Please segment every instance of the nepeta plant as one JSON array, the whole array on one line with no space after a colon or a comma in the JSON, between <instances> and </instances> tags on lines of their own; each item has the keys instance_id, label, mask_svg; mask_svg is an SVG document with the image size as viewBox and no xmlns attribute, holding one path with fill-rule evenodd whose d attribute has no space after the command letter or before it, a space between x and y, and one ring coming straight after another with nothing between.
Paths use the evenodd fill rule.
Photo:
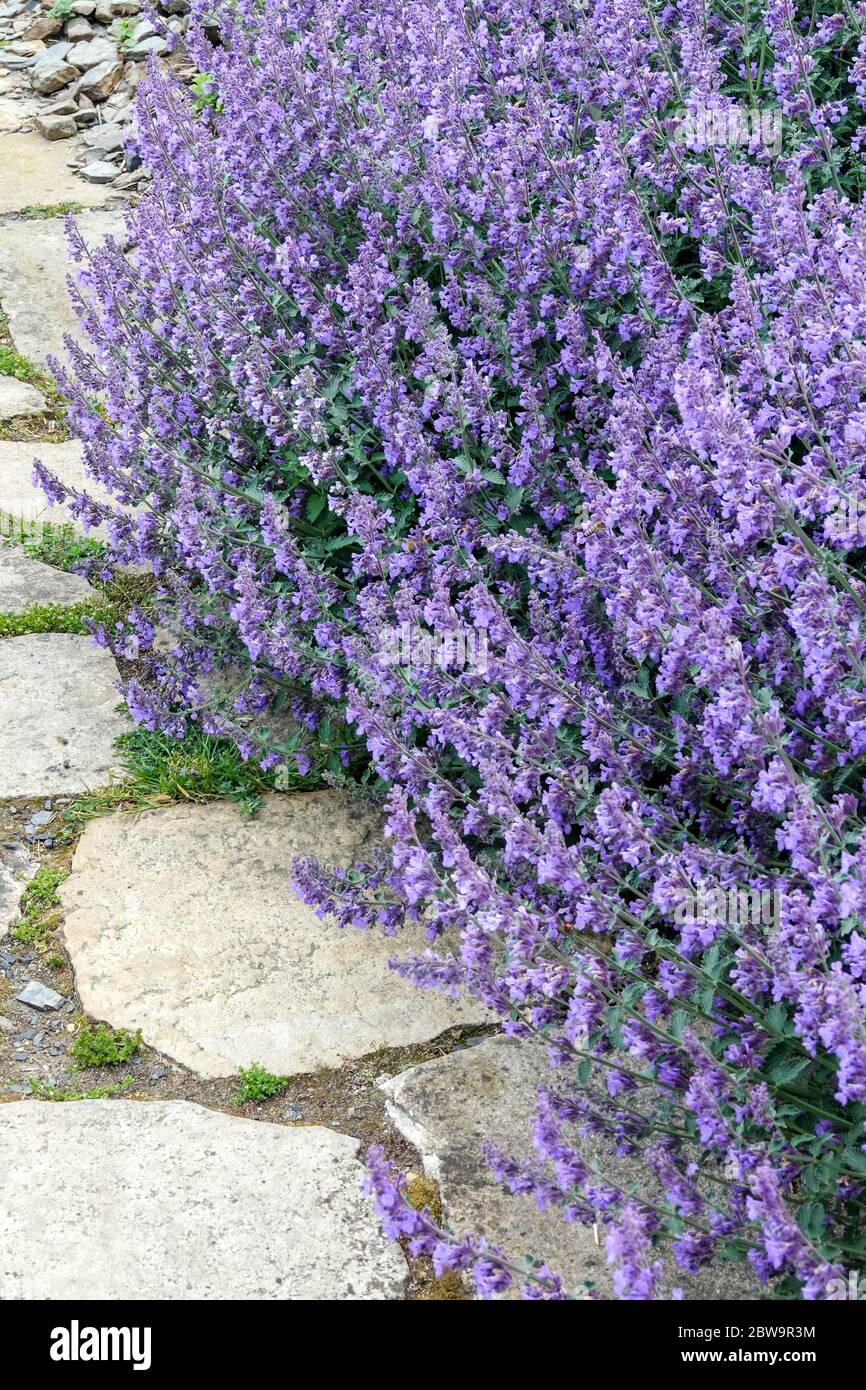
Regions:
<instances>
[{"instance_id":1,"label":"nepeta plant","mask_svg":"<svg viewBox=\"0 0 866 1390\"><path fill-rule=\"evenodd\" d=\"M664 1243L686 1271L721 1253L748 1260L776 1294L814 1298L863 1254L866 1171L866 839L863 550L859 530L838 523L866 503L866 238L859 128L866 91L866 5L634 0L380 0L237 0L219 10L220 44L192 41L216 103L205 108L154 70L138 95L139 149L155 177L134 218L135 258L75 245L93 354L77 353L64 384L92 474L118 498L119 512L73 498L79 516L111 524L114 560L149 563L161 582L156 609L175 646L126 690L131 711L152 729L228 734L264 765L327 756L335 777L351 757L339 720L363 739L387 813L390 850L339 881L305 865L298 880L311 903L358 927L424 918L430 949L396 967L423 986L474 991L516 1034L544 1041L553 1067L534 1119L538 1164L490 1154L501 1180L577 1222L602 1221L622 1298L653 1296ZM554 1273L515 1270L481 1238L452 1236L409 1207L378 1154L370 1176L387 1227L494 1293L518 1276L531 1297L564 1296ZM442 632L486 631L486 667L394 663L392 635L406 623ZM644 1164L648 1182L637 1194L582 1156L588 1132ZM773 914L685 910L731 896L775 903ZM118 642L138 653L152 642L152 621L136 614ZM278 734L285 709L307 730L303 748Z\"/></svg>"}]
</instances>

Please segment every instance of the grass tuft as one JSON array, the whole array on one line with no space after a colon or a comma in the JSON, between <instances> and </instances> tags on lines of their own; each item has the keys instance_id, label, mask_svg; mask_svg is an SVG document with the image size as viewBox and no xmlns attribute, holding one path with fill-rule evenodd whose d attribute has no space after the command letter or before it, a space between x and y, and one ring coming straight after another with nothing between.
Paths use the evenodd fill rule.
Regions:
<instances>
[{"instance_id":1,"label":"grass tuft","mask_svg":"<svg viewBox=\"0 0 866 1390\"><path fill-rule=\"evenodd\" d=\"M145 808L176 803L200 804L216 798L237 802L242 813L252 815L259 809L263 797L277 788L277 770L263 771L252 758L245 762L232 741L193 731L180 740L139 727L119 736L115 743L119 762L123 770L122 780L76 799L66 810L64 835L69 839L77 835L87 820L122 808ZM285 776L280 781L281 792L320 784L312 778L292 773L292 786L287 788Z\"/></svg>"},{"instance_id":2,"label":"grass tuft","mask_svg":"<svg viewBox=\"0 0 866 1390\"><path fill-rule=\"evenodd\" d=\"M32 945L59 924L61 903L57 890L67 875L67 870L53 868L48 865L41 865L23 891L20 906L20 918L11 930L12 938Z\"/></svg>"},{"instance_id":3,"label":"grass tuft","mask_svg":"<svg viewBox=\"0 0 866 1390\"><path fill-rule=\"evenodd\" d=\"M192 731L179 741L167 735L136 728L117 739L117 749L128 780L140 797L200 802L216 798L224 798L240 802L248 812L257 809L263 795L275 787L274 774L264 772L254 760L244 761L234 744L228 740Z\"/></svg>"}]
</instances>

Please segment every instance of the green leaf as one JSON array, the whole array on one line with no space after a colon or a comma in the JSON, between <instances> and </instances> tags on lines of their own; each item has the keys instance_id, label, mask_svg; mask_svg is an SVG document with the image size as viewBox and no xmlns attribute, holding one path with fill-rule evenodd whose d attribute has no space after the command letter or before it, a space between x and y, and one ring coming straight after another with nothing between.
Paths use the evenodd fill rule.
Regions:
<instances>
[{"instance_id":1,"label":"green leaf","mask_svg":"<svg viewBox=\"0 0 866 1390\"><path fill-rule=\"evenodd\" d=\"M764 1017L767 1025L773 1032L785 1035L790 1034L791 1029L786 1007L780 1003L776 1003L766 1010Z\"/></svg>"},{"instance_id":2,"label":"green leaf","mask_svg":"<svg viewBox=\"0 0 866 1390\"><path fill-rule=\"evenodd\" d=\"M825 1225L825 1214L823 1205L818 1202L810 1201L803 1204L798 1211L797 1220L798 1225L803 1234L810 1240L817 1241L821 1239L824 1233Z\"/></svg>"},{"instance_id":3,"label":"green leaf","mask_svg":"<svg viewBox=\"0 0 866 1390\"><path fill-rule=\"evenodd\" d=\"M859 1149L851 1147L846 1147L843 1152L843 1159L846 1166L852 1171L862 1176L866 1177L866 1154Z\"/></svg>"},{"instance_id":4,"label":"green leaf","mask_svg":"<svg viewBox=\"0 0 866 1390\"><path fill-rule=\"evenodd\" d=\"M702 965L705 972L714 980L718 980L723 972L721 945L716 941L704 955Z\"/></svg>"},{"instance_id":5,"label":"green leaf","mask_svg":"<svg viewBox=\"0 0 866 1390\"><path fill-rule=\"evenodd\" d=\"M794 1080L810 1065L811 1059L787 1042L783 1042L774 1046L767 1055L763 1070L768 1079L777 1084L784 1084Z\"/></svg>"},{"instance_id":6,"label":"green leaf","mask_svg":"<svg viewBox=\"0 0 866 1390\"><path fill-rule=\"evenodd\" d=\"M672 1014L668 1027L672 1036L678 1040L689 1023L689 1015L687 1011L679 1009Z\"/></svg>"}]
</instances>

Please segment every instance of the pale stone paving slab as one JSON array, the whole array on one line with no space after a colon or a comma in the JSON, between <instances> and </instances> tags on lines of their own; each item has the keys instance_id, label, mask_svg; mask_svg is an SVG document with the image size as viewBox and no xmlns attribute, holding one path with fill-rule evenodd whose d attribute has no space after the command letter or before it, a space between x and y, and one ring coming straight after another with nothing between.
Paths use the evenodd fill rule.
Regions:
<instances>
[{"instance_id":1,"label":"pale stone paving slab","mask_svg":"<svg viewBox=\"0 0 866 1390\"><path fill-rule=\"evenodd\" d=\"M116 708L120 697L113 684L119 676L114 661L105 651L95 647L89 637L48 633L0 640L0 797L47 796L75 793L105 784L115 764L112 741L129 726Z\"/></svg>"},{"instance_id":2,"label":"pale stone paving slab","mask_svg":"<svg viewBox=\"0 0 866 1390\"><path fill-rule=\"evenodd\" d=\"M21 614L33 606L54 604L69 605L84 602L96 595L86 580L77 575L65 572L32 559L18 549L0 543L0 613Z\"/></svg>"},{"instance_id":3,"label":"pale stone paving slab","mask_svg":"<svg viewBox=\"0 0 866 1390\"><path fill-rule=\"evenodd\" d=\"M12 213L31 206L53 206L65 202L74 202L86 207L95 207L103 204L109 191L84 184L67 166L69 152L63 143L50 144L35 132L3 134L0 138L0 215ZM37 224L27 221L24 228L31 229Z\"/></svg>"},{"instance_id":4,"label":"pale stone paving slab","mask_svg":"<svg viewBox=\"0 0 866 1390\"><path fill-rule=\"evenodd\" d=\"M31 384L20 381L13 377L2 375L0 379L0 422L4 422L20 416L44 414L47 408L44 396Z\"/></svg>"},{"instance_id":5,"label":"pale stone paving slab","mask_svg":"<svg viewBox=\"0 0 866 1390\"><path fill-rule=\"evenodd\" d=\"M355 1156L359 1141L321 1127L291 1128L217 1114L186 1102L82 1101L69 1105L26 1100L0 1106L0 1171L3 1175L3 1200L0 1204L0 1288L5 1299L191 1299L381 1301L403 1297L408 1267L398 1246L380 1235L370 1201L362 1192L363 1167Z\"/></svg>"},{"instance_id":6,"label":"pale stone paving slab","mask_svg":"<svg viewBox=\"0 0 866 1390\"><path fill-rule=\"evenodd\" d=\"M69 488L86 493L97 501L116 506L106 491L89 478L84 469L82 445L78 440L54 444L35 442L0 442L0 520L29 523L40 522L56 526L71 523L80 534L85 530L79 521L73 520L65 504L50 504L43 491L34 486L32 479L34 460L38 459ZM102 525L85 533L93 538L105 538L108 529Z\"/></svg>"},{"instance_id":7,"label":"pale stone paving slab","mask_svg":"<svg viewBox=\"0 0 866 1390\"><path fill-rule=\"evenodd\" d=\"M27 114L23 107L21 102L5 96L0 96L0 135L5 135L17 131L27 118Z\"/></svg>"},{"instance_id":8,"label":"pale stone paving slab","mask_svg":"<svg viewBox=\"0 0 866 1390\"><path fill-rule=\"evenodd\" d=\"M549 1067L544 1046L495 1036L478 1045L411 1068L382 1083L389 1115L403 1136L421 1152L425 1173L439 1183L445 1223L458 1235L467 1232L485 1236L516 1264L527 1255L546 1262L571 1291L590 1281L604 1297L613 1297L612 1275L605 1259L603 1227L598 1246L590 1227L566 1224L554 1210L540 1211L529 1194L511 1194L496 1181L481 1149L486 1140L509 1156L536 1158L530 1129L539 1085L556 1086L556 1073ZM757 1282L749 1268L741 1264L713 1265L693 1276L674 1267L672 1259L666 1268L664 1297L679 1285L692 1300L747 1299L760 1296ZM645 1169L640 1163L615 1160L598 1138L580 1141L582 1155L617 1185L645 1187ZM507 1297L520 1296L513 1288Z\"/></svg>"},{"instance_id":9,"label":"pale stone paving slab","mask_svg":"<svg viewBox=\"0 0 866 1390\"><path fill-rule=\"evenodd\" d=\"M68 293L66 281L70 268L63 217L37 221L11 220L0 226L0 302L9 321L9 330L17 350L34 363L46 369L49 355L66 361L65 334L84 342ZM122 213L92 212L80 214L76 220L88 245L96 245L109 235L125 241L124 219ZM99 190L75 178L75 189L104 196ZM33 136L42 151L53 149L39 136ZM56 195L43 201L57 202L60 195Z\"/></svg>"},{"instance_id":10,"label":"pale stone paving slab","mask_svg":"<svg viewBox=\"0 0 866 1390\"><path fill-rule=\"evenodd\" d=\"M24 846L0 844L0 940L18 917L20 899L26 884L36 871L38 864Z\"/></svg>"},{"instance_id":11,"label":"pale stone paving slab","mask_svg":"<svg viewBox=\"0 0 866 1390\"><path fill-rule=\"evenodd\" d=\"M226 1076L256 1060L278 1075L310 1072L376 1051L431 1039L451 1026L488 1020L477 1004L455 1002L403 982L388 966L389 958L424 948L421 930L402 932L397 939L322 922L298 898L291 885L294 856L314 856L343 867L369 853L378 831L378 820L352 800L332 791L268 797L256 818L242 817L235 805L220 803L101 818L87 824L62 893L65 915L64 933L84 1011L115 1026L141 1028L146 1042L206 1077Z\"/></svg>"}]
</instances>

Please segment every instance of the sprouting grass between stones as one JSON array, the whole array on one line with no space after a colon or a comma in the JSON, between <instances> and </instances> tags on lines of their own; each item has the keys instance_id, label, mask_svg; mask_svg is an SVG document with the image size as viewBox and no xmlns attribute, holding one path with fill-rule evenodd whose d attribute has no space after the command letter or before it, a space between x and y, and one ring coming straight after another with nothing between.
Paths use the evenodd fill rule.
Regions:
<instances>
[{"instance_id":1,"label":"sprouting grass between stones","mask_svg":"<svg viewBox=\"0 0 866 1390\"><path fill-rule=\"evenodd\" d=\"M140 1029L133 1034L124 1029L114 1029L103 1023L93 1025L83 1022L76 1036L70 1051L77 1069L82 1070L94 1067L119 1065L132 1059L139 1050L143 1038Z\"/></svg>"},{"instance_id":2,"label":"sprouting grass between stones","mask_svg":"<svg viewBox=\"0 0 866 1390\"><path fill-rule=\"evenodd\" d=\"M67 875L67 870L43 864L37 870L34 876L26 886L22 895L18 921L12 926L10 934L16 940L29 944L36 943L56 927L60 919L61 904L57 890Z\"/></svg>"},{"instance_id":3,"label":"sprouting grass between stones","mask_svg":"<svg viewBox=\"0 0 866 1390\"><path fill-rule=\"evenodd\" d=\"M67 403L53 378L35 365L16 349L9 328L8 319L0 308L0 376L8 376L35 386L44 394L49 414L35 417L22 416L0 425L0 441L26 440L60 442L70 437L65 423Z\"/></svg>"}]
</instances>

